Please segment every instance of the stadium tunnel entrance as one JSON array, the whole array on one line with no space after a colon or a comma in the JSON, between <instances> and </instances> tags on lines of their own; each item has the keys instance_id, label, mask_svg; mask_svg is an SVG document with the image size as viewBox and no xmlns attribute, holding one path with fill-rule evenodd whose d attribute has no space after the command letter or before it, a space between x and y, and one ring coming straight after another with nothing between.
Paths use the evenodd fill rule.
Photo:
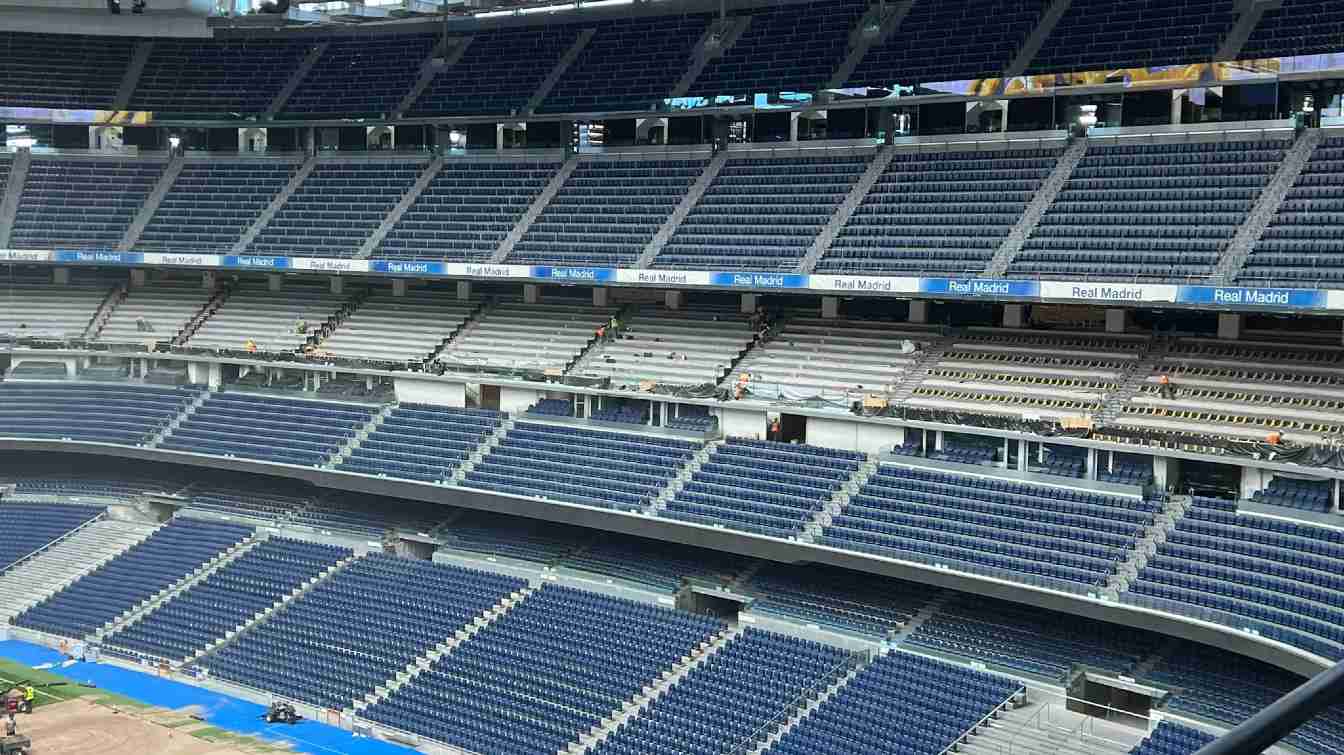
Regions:
<instances>
[{"instance_id":1,"label":"stadium tunnel entrance","mask_svg":"<svg viewBox=\"0 0 1344 755\"><path fill-rule=\"evenodd\" d=\"M1074 674L1068 688L1067 709L1085 715L1123 725L1142 728L1147 726L1152 709L1158 705L1167 694L1166 690L1140 684L1129 678L1098 673L1079 668Z\"/></svg>"},{"instance_id":2,"label":"stadium tunnel entrance","mask_svg":"<svg viewBox=\"0 0 1344 755\"><path fill-rule=\"evenodd\" d=\"M677 593L675 608L699 615L709 616L731 622L737 622L740 613L748 607L752 599L747 596L738 594L722 589L694 584L689 584Z\"/></svg>"}]
</instances>

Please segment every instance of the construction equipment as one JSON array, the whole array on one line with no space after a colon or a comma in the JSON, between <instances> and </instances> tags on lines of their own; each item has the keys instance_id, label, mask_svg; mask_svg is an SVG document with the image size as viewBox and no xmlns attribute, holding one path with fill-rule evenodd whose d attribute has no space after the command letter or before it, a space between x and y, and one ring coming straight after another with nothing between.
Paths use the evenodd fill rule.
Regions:
<instances>
[{"instance_id":1,"label":"construction equipment","mask_svg":"<svg viewBox=\"0 0 1344 755\"><path fill-rule=\"evenodd\" d=\"M17 734L0 738L0 755L30 755L32 746L31 739L26 736Z\"/></svg>"},{"instance_id":2,"label":"construction equipment","mask_svg":"<svg viewBox=\"0 0 1344 755\"><path fill-rule=\"evenodd\" d=\"M267 723L276 723L295 724L303 719L297 712L292 704L277 701L270 704L264 718Z\"/></svg>"}]
</instances>

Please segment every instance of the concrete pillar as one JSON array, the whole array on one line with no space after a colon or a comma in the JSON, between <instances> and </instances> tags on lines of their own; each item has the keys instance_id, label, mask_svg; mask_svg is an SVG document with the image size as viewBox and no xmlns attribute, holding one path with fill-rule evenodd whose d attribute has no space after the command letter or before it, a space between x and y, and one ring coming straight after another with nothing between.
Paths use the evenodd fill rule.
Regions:
<instances>
[{"instance_id":1,"label":"concrete pillar","mask_svg":"<svg viewBox=\"0 0 1344 755\"><path fill-rule=\"evenodd\" d=\"M69 285L70 279L70 268L59 267L53 269L53 284L60 286L64 286Z\"/></svg>"},{"instance_id":2,"label":"concrete pillar","mask_svg":"<svg viewBox=\"0 0 1344 755\"><path fill-rule=\"evenodd\" d=\"M523 288L524 302L528 304L535 304L539 302L540 294L540 287L535 284L524 284Z\"/></svg>"},{"instance_id":3,"label":"concrete pillar","mask_svg":"<svg viewBox=\"0 0 1344 755\"><path fill-rule=\"evenodd\" d=\"M1340 511L1341 487L1340 480L1337 478L1332 481L1332 504L1331 508L1332 512L1338 513Z\"/></svg>"},{"instance_id":4,"label":"concrete pillar","mask_svg":"<svg viewBox=\"0 0 1344 755\"><path fill-rule=\"evenodd\" d=\"M1173 125L1178 125L1182 123L1182 118L1183 102L1188 90L1182 89L1172 90L1171 117L1169 122Z\"/></svg>"},{"instance_id":5,"label":"concrete pillar","mask_svg":"<svg viewBox=\"0 0 1344 755\"><path fill-rule=\"evenodd\" d=\"M1085 479L1090 480L1096 480L1098 477L1098 451L1094 448L1088 448L1085 461Z\"/></svg>"},{"instance_id":6,"label":"concrete pillar","mask_svg":"<svg viewBox=\"0 0 1344 755\"><path fill-rule=\"evenodd\" d=\"M471 281L457 281L457 300L468 300L471 296Z\"/></svg>"},{"instance_id":7,"label":"concrete pillar","mask_svg":"<svg viewBox=\"0 0 1344 755\"><path fill-rule=\"evenodd\" d=\"M392 282L392 295L395 297L404 297L406 293L406 281L403 279L394 279Z\"/></svg>"},{"instance_id":8,"label":"concrete pillar","mask_svg":"<svg viewBox=\"0 0 1344 755\"><path fill-rule=\"evenodd\" d=\"M1237 313L1219 313L1218 318L1218 323L1217 338L1227 340L1236 340L1240 338L1243 316Z\"/></svg>"},{"instance_id":9,"label":"concrete pillar","mask_svg":"<svg viewBox=\"0 0 1344 755\"><path fill-rule=\"evenodd\" d=\"M684 307L684 291L669 291L665 292L665 305L667 309L678 310Z\"/></svg>"},{"instance_id":10,"label":"concrete pillar","mask_svg":"<svg viewBox=\"0 0 1344 755\"><path fill-rule=\"evenodd\" d=\"M149 367L149 363L148 359L142 358L140 361L140 377L143 378L147 375Z\"/></svg>"},{"instance_id":11,"label":"concrete pillar","mask_svg":"<svg viewBox=\"0 0 1344 755\"><path fill-rule=\"evenodd\" d=\"M1105 311L1105 330L1109 333L1124 333L1129 322L1130 311L1126 309L1116 308L1110 308Z\"/></svg>"},{"instance_id":12,"label":"concrete pillar","mask_svg":"<svg viewBox=\"0 0 1344 755\"><path fill-rule=\"evenodd\" d=\"M208 376L209 380L208 384L211 389L218 390L222 387L222 366L218 363L211 363Z\"/></svg>"},{"instance_id":13,"label":"concrete pillar","mask_svg":"<svg viewBox=\"0 0 1344 755\"><path fill-rule=\"evenodd\" d=\"M1028 468L1028 442L1024 439L1019 439L1018 444L1017 470L1025 472Z\"/></svg>"},{"instance_id":14,"label":"concrete pillar","mask_svg":"<svg viewBox=\"0 0 1344 755\"><path fill-rule=\"evenodd\" d=\"M838 307L839 297L822 297L821 308L821 317L824 319L834 319L838 317Z\"/></svg>"},{"instance_id":15,"label":"concrete pillar","mask_svg":"<svg viewBox=\"0 0 1344 755\"><path fill-rule=\"evenodd\" d=\"M207 291L213 291L216 285L216 274L212 271L206 271L202 273L202 288Z\"/></svg>"},{"instance_id":16,"label":"concrete pillar","mask_svg":"<svg viewBox=\"0 0 1344 755\"><path fill-rule=\"evenodd\" d=\"M909 304L909 314L908 319L909 323L924 324L928 322L928 318L929 302L922 300L912 300Z\"/></svg>"},{"instance_id":17,"label":"concrete pillar","mask_svg":"<svg viewBox=\"0 0 1344 755\"><path fill-rule=\"evenodd\" d=\"M610 289L603 287L594 287L592 290L592 305L595 307L605 307L609 306L609 295Z\"/></svg>"},{"instance_id":18,"label":"concrete pillar","mask_svg":"<svg viewBox=\"0 0 1344 755\"><path fill-rule=\"evenodd\" d=\"M282 289L283 275L275 273L271 273L267 275L268 290L272 292L277 292Z\"/></svg>"},{"instance_id":19,"label":"concrete pillar","mask_svg":"<svg viewBox=\"0 0 1344 755\"><path fill-rule=\"evenodd\" d=\"M998 466L1006 469L1009 468L1009 462L1010 452L1009 454L1011 440L1004 437L1002 447L1002 461Z\"/></svg>"},{"instance_id":20,"label":"concrete pillar","mask_svg":"<svg viewBox=\"0 0 1344 755\"><path fill-rule=\"evenodd\" d=\"M145 269L132 269L130 272L130 285L133 287L145 287L147 278Z\"/></svg>"},{"instance_id":21,"label":"concrete pillar","mask_svg":"<svg viewBox=\"0 0 1344 755\"><path fill-rule=\"evenodd\" d=\"M798 142L798 130L799 112L794 112L790 114L790 131L789 142Z\"/></svg>"},{"instance_id":22,"label":"concrete pillar","mask_svg":"<svg viewBox=\"0 0 1344 755\"><path fill-rule=\"evenodd\" d=\"M343 294L344 286L344 279L338 276L329 277L330 291L332 294L339 295Z\"/></svg>"},{"instance_id":23,"label":"concrete pillar","mask_svg":"<svg viewBox=\"0 0 1344 755\"><path fill-rule=\"evenodd\" d=\"M1003 327L1008 328L1023 328L1025 317L1025 305L1017 304L1005 304L1003 311Z\"/></svg>"},{"instance_id":24,"label":"concrete pillar","mask_svg":"<svg viewBox=\"0 0 1344 755\"><path fill-rule=\"evenodd\" d=\"M935 431L934 442L934 450L939 451L944 450L944 431L938 430L940 431Z\"/></svg>"},{"instance_id":25,"label":"concrete pillar","mask_svg":"<svg viewBox=\"0 0 1344 755\"><path fill-rule=\"evenodd\" d=\"M505 129L504 124L497 124L496 145L497 150L504 150L504 133Z\"/></svg>"},{"instance_id":26,"label":"concrete pillar","mask_svg":"<svg viewBox=\"0 0 1344 755\"><path fill-rule=\"evenodd\" d=\"M1245 499L1251 499L1255 493L1267 488L1273 477L1273 473L1262 469L1249 467L1242 467L1240 498Z\"/></svg>"},{"instance_id":27,"label":"concrete pillar","mask_svg":"<svg viewBox=\"0 0 1344 755\"><path fill-rule=\"evenodd\" d=\"M758 296L755 294L745 293L741 295L740 304L740 313L749 314L756 312Z\"/></svg>"},{"instance_id":28,"label":"concrete pillar","mask_svg":"<svg viewBox=\"0 0 1344 755\"><path fill-rule=\"evenodd\" d=\"M1180 478L1179 459L1159 456L1155 456L1153 460L1154 485L1161 490L1174 490Z\"/></svg>"}]
</instances>

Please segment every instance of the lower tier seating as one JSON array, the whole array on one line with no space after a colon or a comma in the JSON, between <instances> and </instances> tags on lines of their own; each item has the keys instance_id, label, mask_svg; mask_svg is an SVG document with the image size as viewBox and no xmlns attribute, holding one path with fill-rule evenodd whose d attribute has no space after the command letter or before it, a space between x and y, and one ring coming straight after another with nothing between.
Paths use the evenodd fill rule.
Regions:
<instances>
[{"instance_id":1,"label":"lower tier seating","mask_svg":"<svg viewBox=\"0 0 1344 755\"><path fill-rule=\"evenodd\" d=\"M0 502L0 532L4 533L0 541L0 574L20 560L100 516L104 510L97 507L31 503L14 503L7 500Z\"/></svg>"},{"instance_id":2,"label":"lower tier seating","mask_svg":"<svg viewBox=\"0 0 1344 755\"><path fill-rule=\"evenodd\" d=\"M1169 721L1162 721L1153 732L1131 751L1131 755L1190 755L1215 740L1215 736L1201 730Z\"/></svg>"},{"instance_id":3,"label":"lower tier seating","mask_svg":"<svg viewBox=\"0 0 1344 755\"><path fill-rule=\"evenodd\" d=\"M895 632L918 613L938 593L937 589L923 584L893 580L856 580L851 571L815 564L790 565L769 564L739 588L755 596L750 606L753 613L773 614L824 626L834 626L848 631L886 637Z\"/></svg>"}]
</instances>

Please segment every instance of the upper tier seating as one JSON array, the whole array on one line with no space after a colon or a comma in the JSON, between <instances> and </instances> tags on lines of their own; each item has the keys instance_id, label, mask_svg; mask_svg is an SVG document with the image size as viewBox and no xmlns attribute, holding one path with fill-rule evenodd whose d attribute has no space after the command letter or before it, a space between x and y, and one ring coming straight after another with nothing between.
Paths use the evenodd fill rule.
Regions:
<instances>
[{"instance_id":1,"label":"upper tier seating","mask_svg":"<svg viewBox=\"0 0 1344 755\"><path fill-rule=\"evenodd\" d=\"M348 299L347 294L333 294L325 283L314 285L287 282L281 290L272 291L263 286L241 288L231 293L220 307L204 321L187 343L189 347L241 351L249 340L255 343L257 352L290 353L300 350L309 337L320 332L327 320L344 308Z\"/></svg>"},{"instance_id":2,"label":"upper tier seating","mask_svg":"<svg viewBox=\"0 0 1344 755\"><path fill-rule=\"evenodd\" d=\"M749 95L758 93L813 92L823 89L844 58L850 33L867 8L866 3L855 0L813 0L806 3L754 8L736 13L751 16L750 23L732 46L722 55L710 60L687 92L688 96Z\"/></svg>"},{"instance_id":3,"label":"upper tier seating","mask_svg":"<svg viewBox=\"0 0 1344 755\"><path fill-rule=\"evenodd\" d=\"M919 325L853 320L825 320L813 317L794 317L786 320L782 328L767 340L758 342L726 378L723 385L730 389L744 372L749 376L748 389L754 397L800 399L816 396L841 400L849 392L885 392L900 381L901 376L917 357L915 353L904 353L902 341L932 338L936 332Z\"/></svg>"},{"instance_id":4,"label":"upper tier seating","mask_svg":"<svg viewBox=\"0 0 1344 755\"><path fill-rule=\"evenodd\" d=\"M1009 267L1008 275L1084 277L1102 280L1179 279L1208 276L1282 159L1288 142L1268 140L1104 146L1090 146L1047 212Z\"/></svg>"},{"instance_id":5,"label":"upper tier seating","mask_svg":"<svg viewBox=\"0 0 1344 755\"><path fill-rule=\"evenodd\" d=\"M1053 168L1060 153L1059 149L1027 149L982 152L898 153L842 229L819 264L816 272L846 272L957 275L982 272Z\"/></svg>"},{"instance_id":6,"label":"upper tier seating","mask_svg":"<svg viewBox=\"0 0 1344 755\"><path fill-rule=\"evenodd\" d=\"M1344 8L1332 0L1284 0L1281 6L1266 9L1239 52L1238 59L1245 60L1268 57L1339 53L1341 47L1340 40L1344 38Z\"/></svg>"},{"instance_id":7,"label":"upper tier seating","mask_svg":"<svg viewBox=\"0 0 1344 755\"><path fill-rule=\"evenodd\" d=\"M521 422L507 432L502 442L479 462L462 483L467 486L547 499L629 510L644 508L703 445L697 442L677 439L593 430L569 426Z\"/></svg>"},{"instance_id":8,"label":"upper tier seating","mask_svg":"<svg viewBox=\"0 0 1344 755\"><path fill-rule=\"evenodd\" d=\"M453 294L427 289L420 291L409 289L404 297L396 297L385 291L372 294L327 337L319 345L318 352L341 358L410 364L421 364L454 332L460 328L481 304L476 300L457 300Z\"/></svg>"},{"instance_id":9,"label":"upper tier seating","mask_svg":"<svg viewBox=\"0 0 1344 755\"><path fill-rule=\"evenodd\" d=\"M948 751L965 733L1024 688L1020 683L1003 677L907 653L891 651L860 671L847 685L813 711L767 751L781 755L811 755L852 751L855 742L863 742L871 753L932 753Z\"/></svg>"},{"instance_id":10,"label":"upper tier seating","mask_svg":"<svg viewBox=\"0 0 1344 755\"><path fill-rule=\"evenodd\" d=\"M1238 278L1239 282L1258 285L1336 286L1344 281L1344 241L1337 232L1344 207L1344 137L1333 137L1318 145L1254 248Z\"/></svg>"},{"instance_id":11,"label":"upper tier seating","mask_svg":"<svg viewBox=\"0 0 1344 755\"><path fill-rule=\"evenodd\" d=\"M164 163L148 160L130 161L52 159L35 159L31 162L15 216L11 240L12 247L33 249L74 248L113 249L120 241L164 169Z\"/></svg>"},{"instance_id":12,"label":"upper tier seating","mask_svg":"<svg viewBox=\"0 0 1344 755\"><path fill-rule=\"evenodd\" d=\"M739 588L755 596L750 606L752 613L775 614L810 623L833 626L876 636L887 636L895 632L917 614L939 592L936 588L918 583L873 578L855 579L852 571L812 563L789 565L771 563L751 577L747 583Z\"/></svg>"},{"instance_id":13,"label":"upper tier seating","mask_svg":"<svg viewBox=\"0 0 1344 755\"><path fill-rule=\"evenodd\" d=\"M933 470L883 465L868 481L839 516L834 516L819 541L825 544L925 562L930 561L973 571L988 571L1011 578L1032 581L1039 577L1088 585L1103 584L1146 525L1151 523L1158 504L1138 498Z\"/></svg>"},{"instance_id":14,"label":"upper tier seating","mask_svg":"<svg viewBox=\"0 0 1344 755\"><path fill-rule=\"evenodd\" d=\"M472 371L484 367L524 370L540 370L568 367L595 337L596 329L610 320L615 308L595 308L587 304L544 304L532 305L515 302L501 302L484 309L477 320L454 339L437 358L451 369Z\"/></svg>"},{"instance_id":15,"label":"upper tier seating","mask_svg":"<svg viewBox=\"0 0 1344 755\"><path fill-rule=\"evenodd\" d=\"M283 190L298 166L294 161L282 159L212 160L208 162L189 161L185 164L136 244L137 248L153 248L184 252L229 251L272 200Z\"/></svg>"},{"instance_id":16,"label":"upper tier seating","mask_svg":"<svg viewBox=\"0 0 1344 755\"><path fill-rule=\"evenodd\" d=\"M373 417L374 408L363 405L287 399L236 393L212 393L209 399L192 413L160 444L160 448L308 466L322 465L365 424Z\"/></svg>"},{"instance_id":17,"label":"upper tier seating","mask_svg":"<svg viewBox=\"0 0 1344 755\"><path fill-rule=\"evenodd\" d=\"M863 453L819 447L732 437L716 447L708 459L658 512L659 516L785 538L797 536L830 501L836 490L844 486L866 458Z\"/></svg>"},{"instance_id":18,"label":"upper tier seating","mask_svg":"<svg viewBox=\"0 0 1344 755\"><path fill-rule=\"evenodd\" d=\"M885 88L897 84L906 85L1000 76L1037 23L1047 4L1044 0L970 0L956 3L916 3L894 31L883 43L870 48L844 86Z\"/></svg>"},{"instance_id":19,"label":"upper tier seating","mask_svg":"<svg viewBox=\"0 0 1344 755\"><path fill-rule=\"evenodd\" d=\"M194 285L161 282L148 286L128 289L125 297L97 333L96 340L103 343L122 344L139 344L151 341L156 342L173 340L198 313L210 298L211 292Z\"/></svg>"},{"instance_id":20,"label":"upper tier seating","mask_svg":"<svg viewBox=\"0 0 1344 755\"><path fill-rule=\"evenodd\" d=\"M57 476L27 476L15 482L17 496L26 500L48 499L52 502L68 503L73 502L91 502L102 499L120 502L149 492L160 493L172 493L183 487L185 483L163 480L137 480L128 476L115 479Z\"/></svg>"},{"instance_id":21,"label":"upper tier seating","mask_svg":"<svg viewBox=\"0 0 1344 755\"><path fill-rule=\"evenodd\" d=\"M104 643L115 648L152 657L176 661L185 660L264 611L353 552L346 548L283 538L271 538L253 548L130 625L109 636Z\"/></svg>"},{"instance_id":22,"label":"upper tier seating","mask_svg":"<svg viewBox=\"0 0 1344 755\"><path fill-rule=\"evenodd\" d=\"M565 557L557 565L587 572L613 576L670 593L676 592L686 579L723 586L746 568L747 559L735 554L691 547L676 546L665 542L640 538L609 537L600 539Z\"/></svg>"},{"instance_id":23,"label":"upper tier seating","mask_svg":"<svg viewBox=\"0 0 1344 755\"><path fill-rule=\"evenodd\" d=\"M259 38L255 37L214 39L179 39L158 37L153 40L153 47L131 97L129 109L152 111L159 113L216 113L246 116L264 113L306 55L312 44L308 41Z\"/></svg>"},{"instance_id":24,"label":"upper tier seating","mask_svg":"<svg viewBox=\"0 0 1344 755\"><path fill-rule=\"evenodd\" d=\"M1190 755L1213 741L1216 737L1210 733L1171 721L1162 721L1141 743L1130 751L1130 755Z\"/></svg>"},{"instance_id":25,"label":"upper tier seating","mask_svg":"<svg viewBox=\"0 0 1344 755\"><path fill-rule=\"evenodd\" d=\"M427 535L452 514L453 510L442 505L390 498L374 495L333 491L296 513L293 518L293 523L326 532L332 531L357 534L372 540L381 538L390 531L404 531Z\"/></svg>"},{"instance_id":26,"label":"upper tier seating","mask_svg":"<svg viewBox=\"0 0 1344 755\"><path fill-rule=\"evenodd\" d=\"M8 382L0 383L0 436L75 440L79 441L116 443L135 446L144 443L169 422L199 394L194 389L83 383Z\"/></svg>"},{"instance_id":27,"label":"upper tier seating","mask_svg":"<svg viewBox=\"0 0 1344 755\"><path fill-rule=\"evenodd\" d=\"M579 547L591 537L591 531L553 523L514 517L482 511L470 511L457 518L439 534L447 549L483 554L489 557L507 557L549 565Z\"/></svg>"},{"instance_id":28,"label":"upper tier seating","mask_svg":"<svg viewBox=\"0 0 1344 755\"><path fill-rule=\"evenodd\" d=\"M108 295L110 286L97 285L92 281L69 286L54 286L48 282L30 281L19 279L11 283L0 284L0 335L11 335L17 337L50 337L64 339L82 337L101 303Z\"/></svg>"},{"instance_id":29,"label":"upper tier seating","mask_svg":"<svg viewBox=\"0 0 1344 755\"><path fill-rule=\"evenodd\" d=\"M622 708L626 702L724 629L722 622L661 607L594 594L562 586L546 585L473 636L468 642L439 657L432 666L364 713L372 720L472 751L516 755L561 752Z\"/></svg>"},{"instance_id":30,"label":"upper tier seating","mask_svg":"<svg viewBox=\"0 0 1344 755\"><path fill-rule=\"evenodd\" d=\"M354 451L338 465L339 470L433 482L451 478L453 473L480 445L483 439L499 426L502 416L495 410L440 407L425 405L404 404L394 409Z\"/></svg>"},{"instance_id":31,"label":"upper tier seating","mask_svg":"<svg viewBox=\"0 0 1344 755\"><path fill-rule=\"evenodd\" d=\"M732 270L793 271L808 252L809 247L864 170L871 155L842 155L823 157L743 157L729 159L682 224L654 260L652 267Z\"/></svg>"},{"instance_id":32,"label":"upper tier seating","mask_svg":"<svg viewBox=\"0 0 1344 755\"><path fill-rule=\"evenodd\" d=\"M6 500L0 507L0 531L5 535L0 541L0 573L4 572L17 562L73 530L86 524L104 512L101 508L89 506L10 502Z\"/></svg>"},{"instance_id":33,"label":"upper tier seating","mask_svg":"<svg viewBox=\"0 0 1344 755\"><path fill-rule=\"evenodd\" d=\"M1266 488L1256 491L1251 498L1254 502L1319 513L1325 513L1332 509L1332 490L1333 484L1331 480L1302 480L1285 477L1274 477Z\"/></svg>"},{"instance_id":34,"label":"upper tier seating","mask_svg":"<svg viewBox=\"0 0 1344 755\"><path fill-rule=\"evenodd\" d=\"M647 110L668 96L709 24L710 15L695 14L599 21L593 25L597 32L579 55L566 70L539 108L539 112L591 112L613 110Z\"/></svg>"},{"instance_id":35,"label":"upper tier seating","mask_svg":"<svg viewBox=\"0 0 1344 755\"><path fill-rule=\"evenodd\" d=\"M674 209L689 187L705 169L706 160L656 160L594 159L581 162L508 255L507 262L521 264L632 267L642 251Z\"/></svg>"},{"instance_id":36,"label":"upper tier seating","mask_svg":"<svg viewBox=\"0 0 1344 755\"><path fill-rule=\"evenodd\" d=\"M1132 0L1125 2L1110 0L1074 0L1029 65L1027 73L1099 71L1116 68L1151 67L1179 64L1206 63L1212 60L1222 40L1231 30L1239 12L1234 0Z\"/></svg>"},{"instance_id":37,"label":"upper tier seating","mask_svg":"<svg viewBox=\"0 0 1344 755\"><path fill-rule=\"evenodd\" d=\"M414 117L436 115L509 115L522 112L529 99L578 36L581 25L552 25L473 32L469 45L457 63L442 70L411 106L407 115ZM528 51L526 55L517 55L520 50Z\"/></svg>"},{"instance_id":38,"label":"upper tier seating","mask_svg":"<svg viewBox=\"0 0 1344 755\"><path fill-rule=\"evenodd\" d=\"M374 553L354 561L265 621L199 663L210 675L327 708L345 709L403 670L414 658L442 643L504 598L526 586L522 580L489 573Z\"/></svg>"},{"instance_id":39,"label":"upper tier seating","mask_svg":"<svg viewBox=\"0 0 1344 755\"><path fill-rule=\"evenodd\" d=\"M748 628L740 635L666 690L637 717L618 724L617 730L589 751L596 755L671 755L683 753L748 753L831 683L849 672L855 660L844 651L818 643Z\"/></svg>"},{"instance_id":40,"label":"upper tier seating","mask_svg":"<svg viewBox=\"0 0 1344 755\"><path fill-rule=\"evenodd\" d=\"M253 534L251 528L230 524L175 518L146 539L14 619L16 625L64 637L84 638L151 597L181 580Z\"/></svg>"},{"instance_id":41,"label":"upper tier seating","mask_svg":"<svg viewBox=\"0 0 1344 755\"><path fill-rule=\"evenodd\" d=\"M753 336L746 318L731 310L691 309L671 311L655 305L636 308L621 320L617 338L594 347L571 374L609 377L613 386L637 386L645 380L674 385L697 385L718 383L729 367L751 344Z\"/></svg>"},{"instance_id":42,"label":"upper tier seating","mask_svg":"<svg viewBox=\"0 0 1344 755\"><path fill-rule=\"evenodd\" d=\"M1157 634L1076 616L1060 621L1061 616L1023 605L960 593L945 603L906 640L915 647L989 663L1019 673L1032 674L1059 683L1065 681L1077 663L1117 674L1131 674L1135 667L1163 646L1167 638Z\"/></svg>"},{"instance_id":43,"label":"upper tier seating","mask_svg":"<svg viewBox=\"0 0 1344 755\"><path fill-rule=\"evenodd\" d=\"M1196 501L1139 573L1129 592L1121 593L1122 599L1142 605L1153 604L1168 611L1201 613L1200 608L1223 612L1211 618L1222 623L1251 621L1261 634L1333 660L1344 659L1344 570L1344 531L1295 522L1222 511Z\"/></svg>"},{"instance_id":44,"label":"upper tier seating","mask_svg":"<svg viewBox=\"0 0 1344 755\"><path fill-rule=\"evenodd\" d=\"M1187 642L1180 642L1139 681L1180 690L1167 698L1166 709L1182 714L1206 718L1230 726L1240 724L1302 683L1304 679L1281 669L1229 652ZM1310 755L1338 755L1344 742L1344 705L1337 704L1302 724L1286 736L1283 742Z\"/></svg>"},{"instance_id":45,"label":"upper tier seating","mask_svg":"<svg viewBox=\"0 0 1344 755\"><path fill-rule=\"evenodd\" d=\"M136 41L134 37L117 35L84 36L3 32L0 36L0 59L6 62L0 69L0 105L17 108L90 109L111 109L125 70L130 63Z\"/></svg>"},{"instance_id":46,"label":"upper tier seating","mask_svg":"<svg viewBox=\"0 0 1344 755\"><path fill-rule=\"evenodd\" d=\"M419 75L420 67L431 55L442 34L361 35L329 40L327 48L284 106L283 115L287 117L335 116L344 118L390 116L401 101L411 90Z\"/></svg>"},{"instance_id":47,"label":"upper tier seating","mask_svg":"<svg viewBox=\"0 0 1344 755\"><path fill-rule=\"evenodd\" d=\"M275 480L268 480L263 489L251 490L239 489L241 485L194 484L186 495L190 498L189 508L233 516L257 517L274 520L283 520L310 503L311 495L303 486L295 485L293 491L286 490Z\"/></svg>"},{"instance_id":48,"label":"upper tier seating","mask_svg":"<svg viewBox=\"0 0 1344 755\"><path fill-rule=\"evenodd\" d=\"M420 160L385 160L362 162L321 161L248 247L250 253L321 257L354 257L367 239L416 181L425 166Z\"/></svg>"},{"instance_id":49,"label":"upper tier seating","mask_svg":"<svg viewBox=\"0 0 1344 755\"><path fill-rule=\"evenodd\" d=\"M489 259L559 168L558 163L506 160L472 162L449 159L383 240L373 256L383 258L482 262Z\"/></svg>"}]
</instances>

